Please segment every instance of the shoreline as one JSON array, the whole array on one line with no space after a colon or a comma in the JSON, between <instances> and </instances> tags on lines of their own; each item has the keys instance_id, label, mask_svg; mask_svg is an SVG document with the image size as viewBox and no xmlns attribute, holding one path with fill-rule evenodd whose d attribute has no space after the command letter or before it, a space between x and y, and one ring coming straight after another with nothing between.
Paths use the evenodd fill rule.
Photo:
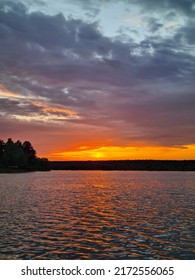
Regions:
<instances>
[{"instance_id":1,"label":"shoreline","mask_svg":"<svg viewBox=\"0 0 195 280\"><path fill-rule=\"evenodd\" d=\"M105 160L93 161L87 160L89 161L49 161L51 170L105 170L109 171L113 170L117 170L146 171L195 171L195 160Z\"/></svg>"},{"instance_id":2,"label":"shoreline","mask_svg":"<svg viewBox=\"0 0 195 280\"><path fill-rule=\"evenodd\" d=\"M6 168L0 168L0 173L8 173L12 174L17 173L23 173L41 171L45 171L43 172L54 170L76 170L80 171L85 170L115 171L173 171L195 171L195 160L98 160L96 161L89 160L85 161L49 161L49 169L44 170L38 169L28 169Z\"/></svg>"}]
</instances>

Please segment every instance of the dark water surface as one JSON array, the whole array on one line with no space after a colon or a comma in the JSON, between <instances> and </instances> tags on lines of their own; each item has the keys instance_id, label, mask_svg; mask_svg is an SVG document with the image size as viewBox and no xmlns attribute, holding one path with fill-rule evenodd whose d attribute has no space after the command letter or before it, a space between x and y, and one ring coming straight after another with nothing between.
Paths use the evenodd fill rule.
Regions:
<instances>
[{"instance_id":1,"label":"dark water surface","mask_svg":"<svg viewBox=\"0 0 195 280\"><path fill-rule=\"evenodd\" d=\"M101 171L53 171L18 174L0 174L0 259L195 259L195 225L194 221L195 213L195 172L167 172Z\"/></svg>"}]
</instances>

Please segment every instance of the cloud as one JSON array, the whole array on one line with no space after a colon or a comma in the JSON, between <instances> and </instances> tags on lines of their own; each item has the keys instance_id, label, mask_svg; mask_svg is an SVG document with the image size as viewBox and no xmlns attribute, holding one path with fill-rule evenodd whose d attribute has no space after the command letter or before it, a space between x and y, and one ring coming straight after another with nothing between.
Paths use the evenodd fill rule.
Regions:
<instances>
[{"instance_id":1,"label":"cloud","mask_svg":"<svg viewBox=\"0 0 195 280\"><path fill-rule=\"evenodd\" d=\"M188 16L189 15L191 16L195 14L195 1L193 0L161 0L163 1L149 0L146 1L142 0L136 0L130 1L132 0L127 0L127 2L137 4L135 5L140 5L146 9L152 11L150 10L154 10L159 11L159 9L166 10L164 11L169 11L171 10L180 12Z\"/></svg>"},{"instance_id":2,"label":"cloud","mask_svg":"<svg viewBox=\"0 0 195 280\"><path fill-rule=\"evenodd\" d=\"M195 118L194 111L195 102L194 97L195 55L188 51L194 43L193 20L185 21L185 25L177 29L175 34L170 38L159 35L158 31L165 25L155 17L147 17L148 26L153 36L146 34L139 44L130 38L124 42L118 38L111 38L104 36L98 22L86 22L82 19L65 18L63 14L50 15L39 12L30 12L24 4L7 1L0 4L0 35L1 39L0 50L0 83L3 89L0 95L5 94L0 100L1 120L1 126L7 136L12 131L6 127L9 122L14 134L30 125L27 131L34 138L33 134L36 129L38 134L53 138L51 128L60 141L65 137L69 147L78 145L78 139L83 146L90 144L96 146L98 141L103 145L129 145L145 143L159 145L175 146L194 143L193 135ZM167 11L170 17L171 8L175 7L184 13L193 14L192 1L188 1L185 9L182 1L167 1ZM136 2L148 9L150 3L155 10L157 7L166 8L164 1L140 1ZM9 96L9 92L20 96ZM29 121L27 126L25 119Z\"/></svg>"},{"instance_id":3,"label":"cloud","mask_svg":"<svg viewBox=\"0 0 195 280\"><path fill-rule=\"evenodd\" d=\"M193 45L195 44L195 20L190 20L185 24L187 25L183 26L180 28L175 36L175 38L180 44L184 42L184 44L186 43L194 47Z\"/></svg>"},{"instance_id":4,"label":"cloud","mask_svg":"<svg viewBox=\"0 0 195 280\"><path fill-rule=\"evenodd\" d=\"M149 18L148 25L151 33L152 32L157 32L162 26L163 28L163 24L158 22L158 20L154 18L150 17L152 18Z\"/></svg>"}]
</instances>

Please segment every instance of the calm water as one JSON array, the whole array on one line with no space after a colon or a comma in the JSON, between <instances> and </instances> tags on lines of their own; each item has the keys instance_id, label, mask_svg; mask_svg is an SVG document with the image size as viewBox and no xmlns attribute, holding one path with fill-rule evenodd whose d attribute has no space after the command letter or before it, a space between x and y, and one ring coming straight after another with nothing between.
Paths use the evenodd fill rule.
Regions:
<instances>
[{"instance_id":1,"label":"calm water","mask_svg":"<svg viewBox=\"0 0 195 280\"><path fill-rule=\"evenodd\" d=\"M50 172L40 172L21 174L0 174L0 259L195 259L195 230L194 225L195 203L194 199L195 189L195 172L143 172L121 171L52 171Z\"/></svg>"}]
</instances>

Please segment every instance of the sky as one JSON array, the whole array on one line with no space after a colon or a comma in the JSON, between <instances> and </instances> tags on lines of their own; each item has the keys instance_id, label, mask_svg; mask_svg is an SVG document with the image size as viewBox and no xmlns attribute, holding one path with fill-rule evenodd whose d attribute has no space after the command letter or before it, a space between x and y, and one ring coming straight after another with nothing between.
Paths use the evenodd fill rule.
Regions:
<instances>
[{"instance_id":1,"label":"sky","mask_svg":"<svg viewBox=\"0 0 195 280\"><path fill-rule=\"evenodd\" d=\"M0 0L0 139L6 141L10 136L13 140L30 141L40 157L46 157L51 160L91 160L114 159L195 159L195 0L92 0Z\"/></svg>"}]
</instances>

